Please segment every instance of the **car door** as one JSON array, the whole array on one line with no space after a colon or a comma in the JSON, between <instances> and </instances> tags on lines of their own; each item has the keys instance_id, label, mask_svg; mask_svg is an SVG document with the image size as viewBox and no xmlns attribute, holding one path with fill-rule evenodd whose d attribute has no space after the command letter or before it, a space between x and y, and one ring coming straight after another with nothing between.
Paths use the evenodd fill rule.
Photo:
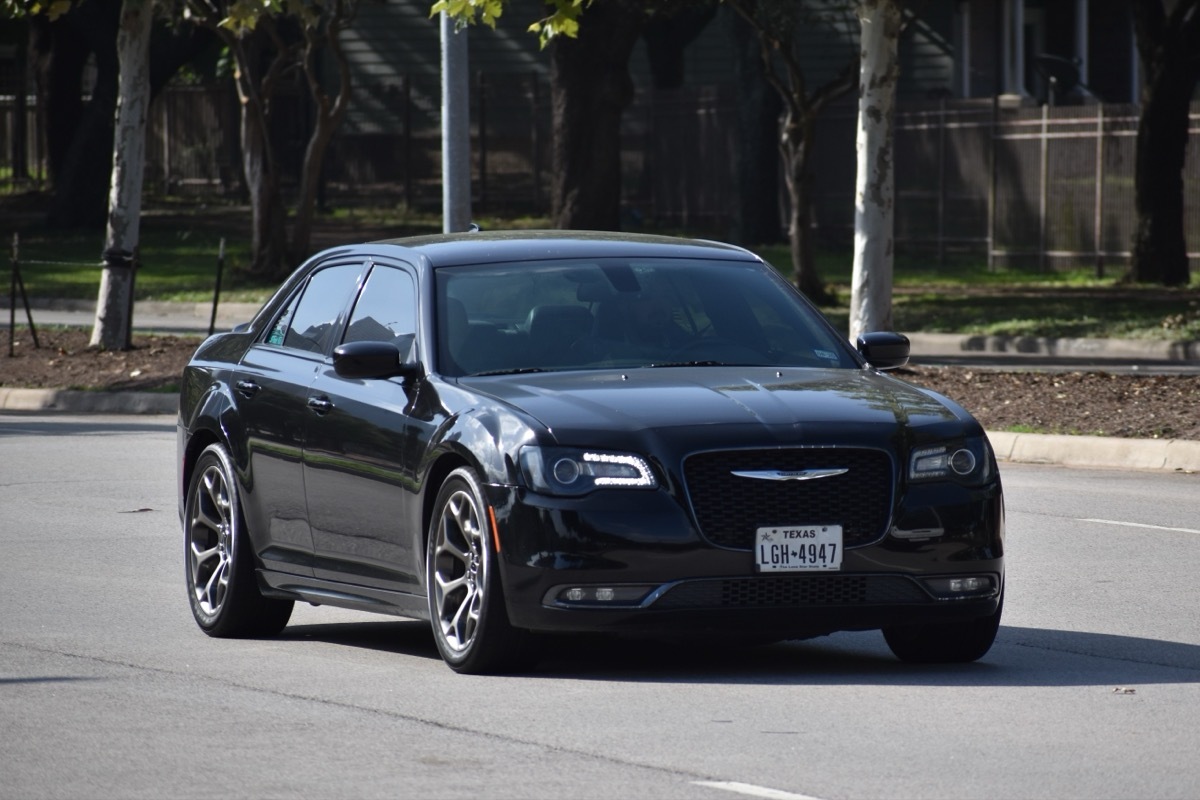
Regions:
<instances>
[{"instance_id":1,"label":"car door","mask_svg":"<svg viewBox=\"0 0 1200 800\"><path fill-rule=\"evenodd\" d=\"M361 585L404 591L419 591L421 525L413 462L419 425L411 416L421 381L414 379L347 379L336 374L331 359L322 364L308 393L312 410L304 452L304 483L316 557L315 576ZM342 341L383 341L396 343L403 358L413 350L418 319L416 277L403 266L376 263L372 266L346 326Z\"/></svg>"},{"instance_id":2,"label":"car door","mask_svg":"<svg viewBox=\"0 0 1200 800\"><path fill-rule=\"evenodd\" d=\"M248 349L237 369L232 384L248 448L248 472L242 504L249 531L266 568L296 574L311 574L313 547L303 487L302 453L311 412L308 408L309 389L330 347L329 342L356 288L362 261L351 263L336 263L317 269L284 306L258 342Z\"/></svg>"}]
</instances>

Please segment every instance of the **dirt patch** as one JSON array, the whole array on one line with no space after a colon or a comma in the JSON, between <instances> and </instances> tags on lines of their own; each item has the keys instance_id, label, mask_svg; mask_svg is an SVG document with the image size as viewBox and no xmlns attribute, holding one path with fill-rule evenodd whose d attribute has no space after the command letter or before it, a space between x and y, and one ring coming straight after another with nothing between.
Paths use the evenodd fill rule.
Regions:
<instances>
[{"instance_id":1,"label":"dirt patch","mask_svg":"<svg viewBox=\"0 0 1200 800\"><path fill-rule=\"evenodd\" d=\"M1066 372L1060 373L916 366L893 372L898 378L938 391L965 406L987 429L1140 438L1174 438L1200 440L1200 375L1145 375L1098 372ZM41 347L35 349L28 329L17 328L13 358L8 357L8 332L0 330L0 387L91 389L101 391L176 391L180 373L200 341L200 337L135 335L132 351L104 352L88 348L87 330L38 330Z\"/></svg>"},{"instance_id":2,"label":"dirt patch","mask_svg":"<svg viewBox=\"0 0 1200 800\"><path fill-rule=\"evenodd\" d=\"M987 370L958 367L933 367L917 366L894 372L895 377L938 391L965 406L987 429L1119 437L1200 440L1200 375L1146 375L1100 372L1044 372Z\"/></svg>"},{"instance_id":3,"label":"dirt patch","mask_svg":"<svg viewBox=\"0 0 1200 800\"><path fill-rule=\"evenodd\" d=\"M79 329L37 329L40 347L36 347L28 328L17 328L14 338L13 356L9 358L9 331L0 331L0 386L9 387L55 389L82 389L100 391L177 391L183 367L203 339L192 336L134 335L132 349L127 351L103 351L87 347L91 332Z\"/></svg>"}]
</instances>

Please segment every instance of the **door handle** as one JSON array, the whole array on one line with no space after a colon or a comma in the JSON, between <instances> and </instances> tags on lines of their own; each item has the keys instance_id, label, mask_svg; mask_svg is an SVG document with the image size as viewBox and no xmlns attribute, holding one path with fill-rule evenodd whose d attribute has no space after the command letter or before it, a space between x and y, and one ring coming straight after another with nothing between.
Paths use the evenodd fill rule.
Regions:
<instances>
[{"instance_id":1,"label":"door handle","mask_svg":"<svg viewBox=\"0 0 1200 800\"><path fill-rule=\"evenodd\" d=\"M235 385L237 392L248 399L253 397L261 390L261 386L254 381L246 380L238 380Z\"/></svg>"},{"instance_id":2,"label":"door handle","mask_svg":"<svg viewBox=\"0 0 1200 800\"><path fill-rule=\"evenodd\" d=\"M326 414L334 408L334 404L326 397L309 397L307 401L308 407L314 410L317 414L322 415Z\"/></svg>"}]
</instances>

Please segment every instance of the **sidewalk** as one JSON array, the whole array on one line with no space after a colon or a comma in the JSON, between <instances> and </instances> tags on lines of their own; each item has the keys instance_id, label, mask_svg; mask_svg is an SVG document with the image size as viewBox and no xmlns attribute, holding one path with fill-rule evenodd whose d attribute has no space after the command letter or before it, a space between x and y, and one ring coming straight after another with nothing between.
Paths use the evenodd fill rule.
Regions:
<instances>
[{"instance_id":1,"label":"sidewalk","mask_svg":"<svg viewBox=\"0 0 1200 800\"><path fill-rule=\"evenodd\" d=\"M910 334L913 357L924 362L989 366L1054 367L1139 368L1170 371L1200 372L1200 342L1163 342L1090 339L1058 339L937 334ZM1001 462L1200 473L1200 441L1122 439L1118 438L997 432L987 433ZM177 411L177 396L170 394L135 392L120 393L0 388L0 412L36 412L161 414L174 415ZM207 333L211 316L211 303L135 303L134 330L167 333ZM93 325L94 304L83 301L34 301L34 322L39 325ZM219 306L215 329L222 332L250 319L258 309L258 304L232 303ZM9 315L6 303L0 323L0 331L8 326ZM25 324L24 309L17 307L17 324Z\"/></svg>"}]
</instances>

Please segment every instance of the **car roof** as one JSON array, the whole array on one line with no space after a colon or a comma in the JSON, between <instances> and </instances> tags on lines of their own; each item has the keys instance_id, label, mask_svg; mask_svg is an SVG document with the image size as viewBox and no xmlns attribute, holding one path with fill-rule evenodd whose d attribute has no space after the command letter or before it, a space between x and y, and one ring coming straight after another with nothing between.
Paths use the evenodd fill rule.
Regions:
<instances>
[{"instance_id":1,"label":"car roof","mask_svg":"<svg viewBox=\"0 0 1200 800\"><path fill-rule=\"evenodd\" d=\"M713 241L618 232L540 230L470 232L420 236L380 240L371 244L403 248L411 254L424 256L433 267L566 258L643 257L700 258L742 261L761 261L757 256L741 247Z\"/></svg>"}]
</instances>

